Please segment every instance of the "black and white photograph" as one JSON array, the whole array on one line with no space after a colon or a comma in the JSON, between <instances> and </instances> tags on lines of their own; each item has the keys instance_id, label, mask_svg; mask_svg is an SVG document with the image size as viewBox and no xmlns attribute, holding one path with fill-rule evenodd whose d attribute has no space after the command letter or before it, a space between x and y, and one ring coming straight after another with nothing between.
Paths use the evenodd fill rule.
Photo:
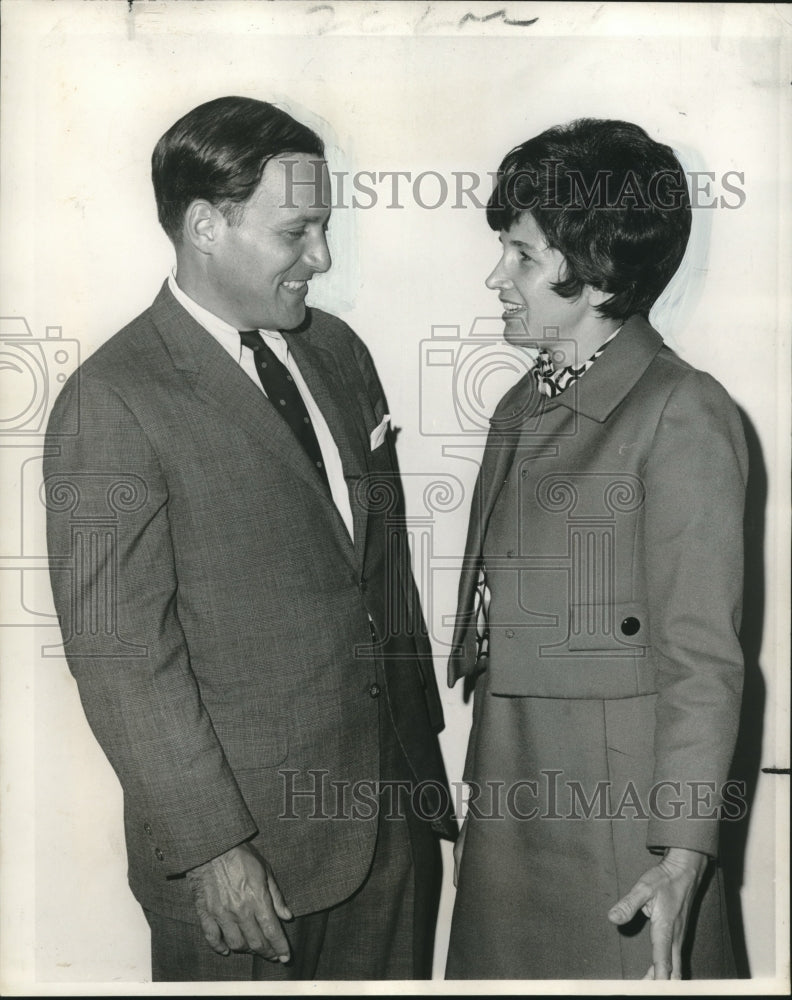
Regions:
<instances>
[{"instance_id":1,"label":"black and white photograph","mask_svg":"<svg viewBox=\"0 0 792 1000\"><path fill-rule=\"evenodd\" d=\"M636 994L789 994L789 838L792 16L790 4L240 0L5 0L2 5L0 351L0 645L1 657L0 990L6 995Z\"/></svg>"}]
</instances>

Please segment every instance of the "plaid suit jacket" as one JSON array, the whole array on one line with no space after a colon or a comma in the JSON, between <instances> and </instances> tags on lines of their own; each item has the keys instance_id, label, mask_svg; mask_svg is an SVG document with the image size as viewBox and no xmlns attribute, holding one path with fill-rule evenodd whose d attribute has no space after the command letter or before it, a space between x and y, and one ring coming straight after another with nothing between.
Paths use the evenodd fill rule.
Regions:
<instances>
[{"instance_id":1,"label":"plaid suit jacket","mask_svg":"<svg viewBox=\"0 0 792 1000\"><path fill-rule=\"evenodd\" d=\"M295 915L326 908L351 894L367 873L376 835L376 816L337 805L338 788L353 790L378 778L378 699L373 696L378 657L391 713L415 779L446 782L436 736L443 714L399 515L402 501L391 434L372 452L369 435L387 412L382 390L366 347L343 322L318 310L310 311L301 329L286 335L291 350L338 446L351 494L354 544L315 469L269 401L207 332L176 302L165 284L151 307L92 355L66 384L54 406L44 471L52 586L69 666L76 679L88 720L123 785L130 885L147 909L186 920L196 920L184 872L250 837L268 860ZM437 825L452 836L453 822L443 815ZM374 650L370 621L381 638Z\"/></svg>"}]
</instances>

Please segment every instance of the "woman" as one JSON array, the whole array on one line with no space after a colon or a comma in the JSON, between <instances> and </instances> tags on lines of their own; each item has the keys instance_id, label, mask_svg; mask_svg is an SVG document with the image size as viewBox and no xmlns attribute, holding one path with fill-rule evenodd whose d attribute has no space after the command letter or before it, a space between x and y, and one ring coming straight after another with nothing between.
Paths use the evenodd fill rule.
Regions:
<instances>
[{"instance_id":1,"label":"woman","mask_svg":"<svg viewBox=\"0 0 792 1000\"><path fill-rule=\"evenodd\" d=\"M731 805L725 784L735 739L742 684L742 658L737 636L741 609L743 504L747 459L739 412L719 383L674 355L647 321L649 310L680 264L690 232L691 212L684 174L673 152L630 123L584 120L547 130L506 155L486 215L502 244L502 257L486 284L500 295L507 342L539 350L536 366L504 396L496 409L473 501L449 681L477 675L472 728L465 772L473 796L455 855L459 877L447 968L447 978L713 978L734 975L716 862L718 818Z\"/></svg>"}]
</instances>

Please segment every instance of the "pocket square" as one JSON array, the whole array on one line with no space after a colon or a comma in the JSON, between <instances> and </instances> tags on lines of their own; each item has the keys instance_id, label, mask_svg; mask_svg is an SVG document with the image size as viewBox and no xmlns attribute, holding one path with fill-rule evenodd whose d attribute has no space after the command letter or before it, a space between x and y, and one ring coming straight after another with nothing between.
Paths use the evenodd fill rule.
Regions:
<instances>
[{"instance_id":1,"label":"pocket square","mask_svg":"<svg viewBox=\"0 0 792 1000\"><path fill-rule=\"evenodd\" d=\"M370 450L372 451L381 445L385 437L390 421L390 414L386 414L379 425L371 432L370 439Z\"/></svg>"}]
</instances>

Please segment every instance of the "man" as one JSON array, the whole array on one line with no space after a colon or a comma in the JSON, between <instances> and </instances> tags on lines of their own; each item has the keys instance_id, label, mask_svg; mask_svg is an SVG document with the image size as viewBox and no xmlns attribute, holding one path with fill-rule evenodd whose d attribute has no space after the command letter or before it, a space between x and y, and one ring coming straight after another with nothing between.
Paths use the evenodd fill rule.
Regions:
<instances>
[{"instance_id":1,"label":"man","mask_svg":"<svg viewBox=\"0 0 792 1000\"><path fill-rule=\"evenodd\" d=\"M54 407L45 476L53 591L64 634L64 648L90 724L123 784L130 884L151 925L153 978L160 980L427 978L439 886L438 832L455 836L437 738L442 714L404 535L401 495L386 404L369 353L342 321L305 305L309 279L331 267L326 238L330 199L322 142L313 132L270 104L230 96L196 107L163 135L153 153L152 174L160 221L174 244L177 264L151 307L97 351L65 386ZM77 416L80 432L69 438L54 437Z\"/></svg>"}]
</instances>

